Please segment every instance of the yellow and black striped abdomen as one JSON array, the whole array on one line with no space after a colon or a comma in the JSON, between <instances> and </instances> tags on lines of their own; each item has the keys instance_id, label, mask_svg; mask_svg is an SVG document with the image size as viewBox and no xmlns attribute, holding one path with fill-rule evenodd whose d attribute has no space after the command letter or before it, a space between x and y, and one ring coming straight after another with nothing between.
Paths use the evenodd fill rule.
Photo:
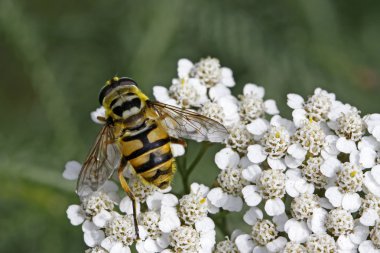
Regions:
<instances>
[{"instance_id":1,"label":"yellow and black striped abdomen","mask_svg":"<svg viewBox=\"0 0 380 253\"><path fill-rule=\"evenodd\" d=\"M170 147L170 138L165 130L153 121L148 121L140 131L133 132L122 138L120 143L122 152L125 159L130 162L136 173L138 175L142 178L145 183L152 184L162 189L163 189L169 186L175 171L175 162Z\"/></svg>"}]
</instances>

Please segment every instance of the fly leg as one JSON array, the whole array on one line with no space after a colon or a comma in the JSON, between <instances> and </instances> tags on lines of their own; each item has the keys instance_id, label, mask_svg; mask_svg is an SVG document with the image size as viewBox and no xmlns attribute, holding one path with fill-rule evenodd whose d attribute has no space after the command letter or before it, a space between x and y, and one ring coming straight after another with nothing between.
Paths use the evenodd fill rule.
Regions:
<instances>
[{"instance_id":1,"label":"fly leg","mask_svg":"<svg viewBox=\"0 0 380 253\"><path fill-rule=\"evenodd\" d=\"M118 170L118 175L120 183L123 189L131 200L132 201L133 209L133 215L135 231L137 238L138 240L139 238L139 233L137 219L136 200L134 195L131 190L126 180L123 175L124 168L125 168L128 162L128 161L123 158L121 158L120 164Z\"/></svg>"}]
</instances>

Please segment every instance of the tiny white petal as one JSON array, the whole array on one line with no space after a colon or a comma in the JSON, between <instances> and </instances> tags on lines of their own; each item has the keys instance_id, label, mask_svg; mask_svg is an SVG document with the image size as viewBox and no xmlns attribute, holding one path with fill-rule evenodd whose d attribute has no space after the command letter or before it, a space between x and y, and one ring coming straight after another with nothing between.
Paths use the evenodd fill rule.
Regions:
<instances>
[{"instance_id":1,"label":"tiny white petal","mask_svg":"<svg viewBox=\"0 0 380 253\"><path fill-rule=\"evenodd\" d=\"M364 176L364 178L363 183L370 192L378 197L380 197L380 186L376 181L376 180L373 176L371 172L372 171L367 171Z\"/></svg>"},{"instance_id":2,"label":"tiny white petal","mask_svg":"<svg viewBox=\"0 0 380 253\"><path fill-rule=\"evenodd\" d=\"M128 249L130 248L125 246L120 242L116 242L112 247L110 250L110 253L131 253L130 249Z\"/></svg>"},{"instance_id":3,"label":"tiny white petal","mask_svg":"<svg viewBox=\"0 0 380 253\"><path fill-rule=\"evenodd\" d=\"M293 135L295 133L296 129L295 125L294 125L293 121L283 118L282 117L278 115L274 115L271 119L270 121L270 125L277 127L283 127L288 131L290 135Z\"/></svg>"},{"instance_id":4,"label":"tiny white petal","mask_svg":"<svg viewBox=\"0 0 380 253\"><path fill-rule=\"evenodd\" d=\"M276 216L280 215L285 212L285 206L283 201L279 198L274 198L276 199L270 199L266 201L265 205L265 209L266 213L270 216Z\"/></svg>"},{"instance_id":5,"label":"tiny white petal","mask_svg":"<svg viewBox=\"0 0 380 253\"><path fill-rule=\"evenodd\" d=\"M340 235L338 238L336 243L339 249L342 250L351 250L355 248L355 245L350 239L347 235Z\"/></svg>"},{"instance_id":6,"label":"tiny white petal","mask_svg":"<svg viewBox=\"0 0 380 253\"><path fill-rule=\"evenodd\" d=\"M267 249L271 252L278 252L283 249L284 249L285 245L286 245L287 241L285 237L283 237L281 236L270 242L266 245Z\"/></svg>"},{"instance_id":7,"label":"tiny white petal","mask_svg":"<svg viewBox=\"0 0 380 253\"><path fill-rule=\"evenodd\" d=\"M298 143L290 145L287 151L290 155L297 159L304 159L307 153L307 150L304 149L301 144Z\"/></svg>"},{"instance_id":8,"label":"tiny white petal","mask_svg":"<svg viewBox=\"0 0 380 253\"><path fill-rule=\"evenodd\" d=\"M288 230L292 228L290 227L297 225L298 223L298 221L296 219L292 218L288 220L287 220L284 226L284 231L286 232L290 231Z\"/></svg>"},{"instance_id":9,"label":"tiny white petal","mask_svg":"<svg viewBox=\"0 0 380 253\"><path fill-rule=\"evenodd\" d=\"M290 168L296 168L300 166L303 162L304 159L297 159L290 155L286 155L285 158L285 164Z\"/></svg>"},{"instance_id":10,"label":"tiny white petal","mask_svg":"<svg viewBox=\"0 0 380 253\"><path fill-rule=\"evenodd\" d=\"M221 84L218 84L210 88L209 93L210 98L215 101L216 101L223 97L231 95L231 90L225 86Z\"/></svg>"},{"instance_id":11,"label":"tiny white petal","mask_svg":"<svg viewBox=\"0 0 380 253\"><path fill-rule=\"evenodd\" d=\"M327 135L325 138L325 143L324 148L326 152L327 152L331 155L337 155L339 154L339 150L336 147L336 143L339 138L338 136L334 135Z\"/></svg>"},{"instance_id":12,"label":"tiny white petal","mask_svg":"<svg viewBox=\"0 0 380 253\"><path fill-rule=\"evenodd\" d=\"M293 198L298 196L301 194L296 190L295 186L296 180L287 180L285 184L285 189L289 196L293 197Z\"/></svg>"},{"instance_id":13,"label":"tiny white petal","mask_svg":"<svg viewBox=\"0 0 380 253\"><path fill-rule=\"evenodd\" d=\"M164 194L163 198L162 199L162 205L174 207L175 206L178 204L178 199L175 195L171 194Z\"/></svg>"},{"instance_id":14,"label":"tiny white petal","mask_svg":"<svg viewBox=\"0 0 380 253\"><path fill-rule=\"evenodd\" d=\"M326 209L330 209L329 210L334 208L334 207L327 198L323 197L320 197L320 201L319 202L320 206Z\"/></svg>"},{"instance_id":15,"label":"tiny white petal","mask_svg":"<svg viewBox=\"0 0 380 253\"><path fill-rule=\"evenodd\" d=\"M250 225L254 225L258 219L262 219L263 217L263 213L259 208L255 207L251 207L244 215L243 218L246 223Z\"/></svg>"},{"instance_id":16,"label":"tiny white petal","mask_svg":"<svg viewBox=\"0 0 380 253\"><path fill-rule=\"evenodd\" d=\"M346 210L352 213L358 211L361 205L361 199L358 193L345 193L342 200L342 207Z\"/></svg>"},{"instance_id":17,"label":"tiny white petal","mask_svg":"<svg viewBox=\"0 0 380 253\"><path fill-rule=\"evenodd\" d=\"M321 234L326 232L326 230L325 223L327 218L328 212L322 208L316 208L315 210L314 208L313 214L308 220L308 225L312 232L316 234Z\"/></svg>"},{"instance_id":18,"label":"tiny white petal","mask_svg":"<svg viewBox=\"0 0 380 253\"><path fill-rule=\"evenodd\" d=\"M178 157L184 155L185 151L185 147L184 146L180 144L170 143L171 150L172 154L174 157Z\"/></svg>"},{"instance_id":19,"label":"tiny white petal","mask_svg":"<svg viewBox=\"0 0 380 253\"><path fill-rule=\"evenodd\" d=\"M66 163L64 172L63 173L63 177L68 180L76 180L78 177L82 166L79 162L75 161L70 161Z\"/></svg>"},{"instance_id":20,"label":"tiny white petal","mask_svg":"<svg viewBox=\"0 0 380 253\"><path fill-rule=\"evenodd\" d=\"M372 133L372 132L376 126L380 124L380 114L369 114L371 115L366 115L364 118L364 120L367 126L369 132Z\"/></svg>"},{"instance_id":21,"label":"tiny white petal","mask_svg":"<svg viewBox=\"0 0 380 253\"><path fill-rule=\"evenodd\" d=\"M206 196L210 189L208 188L210 187L204 186L206 185L196 183L192 183L190 187L192 193L198 193L202 195L202 196Z\"/></svg>"},{"instance_id":22,"label":"tiny white petal","mask_svg":"<svg viewBox=\"0 0 380 253\"><path fill-rule=\"evenodd\" d=\"M284 230L285 223L288 221L288 217L285 212L283 214L276 216L275 215L272 219L275 224L276 224L276 228L279 232L283 232Z\"/></svg>"},{"instance_id":23,"label":"tiny white petal","mask_svg":"<svg viewBox=\"0 0 380 253\"><path fill-rule=\"evenodd\" d=\"M285 230L287 233L290 240L295 242L302 243L306 242L306 241L309 236L310 232L308 228L307 227L306 222L302 221L296 221L295 219L291 219L287 221L285 225Z\"/></svg>"},{"instance_id":24,"label":"tiny white petal","mask_svg":"<svg viewBox=\"0 0 380 253\"><path fill-rule=\"evenodd\" d=\"M227 194L223 192L223 190L219 187L218 187L210 190L210 191L207 195L207 199L209 199L211 203L215 206L219 208L223 206L224 206L228 199Z\"/></svg>"},{"instance_id":25,"label":"tiny white petal","mask_svg":"<svg viewBox=\"0 0 380 253\"><path fill-rule=\"evenodd\" d=\"M244 199L248 206L256 206L260 203L262 199L261 195L257 192L257 187L253 185L246 185L242 190L242 192Z\"/></svg>"},{"instance_id":26,"label":"tiny white petal","mask_svg":"<svg viewBox=\"0 0 380 253\"><path fill-rule=\"evenodd\" d=\"M194 65L193 64L191 61L185 58L181 59L180 59L177 64L177 71L178 75L180 78L184 78L188 77L190 72Z\"/></svg>"},{"instance_id":27,"label":"tiny white petal","mask_svg":"<svg viewBox=\"0 0 380 253\"><path fill-rule=\"evenodd\" d=\"M130 215L134 214L133 213L133 203L128 196L126 196L121 200L120 205L120 211L121 211ZM140 202L136 201L137 207L136 205L137 214L139 214L140 208Z\"/></svg>"},{"instance_id":28,"label":"tiny white petal","mask_svg":"<svg viewBox=\"0 0 380 253\"><path fill-rule=\"evenodd\" d=\"M376 140L380 142L380 125L378 125L375 127L374 128L372 132L372 134L376 139Z\"/></svg>"},{"instance_id":29,"label":"tiny white petal","mask_svg":"<svg viewBox=\"0 0 380 253\"><path fill-rule=\"evenodd\" d=\"M360 253L380 253L380 249L375 249L377 248L373 245L372 241L368 240L367 240L363 242L362 242L359 247L359 249L358 247Z\"/></svg>"},{"instance_id":30,"label":"tiny white petal","mask_svg":"<svg viewBox=\"0 0 380 253\"><path fill-rule=\"evenodd\" d=\"M212 204L210 200L208 198L207 205L207 209L209 213L214 214L218 213L220 210L220 208Z\"/></svg>"},{"instance_id":31,"label":"tiny white petal","mask_svg":"<svg viewBox=\"0 0 380 253\"><path fill-rule=\"evenodd\" d=\"M339 129L339 126L337 122L335 121L330 121L328 122L327 123L328 127L333 130L335 131Z\"/></svg>"},{"instance_id":32,"label":"tiny white petal","mask_svg":"<svg viewBox=\"0 0 380 253\"><path fill-rule=\"evenodd\" d=\"M93 247L100 244L103 239L105 238L105 235L103 231L101 230L93 230L85 232L84 233L84 241L87 246L92 247Z\"/></svg>"},{"instance_id":33,"label":"tiny white petal","mask_svg":"<svg viewBox=\"0 0 380 253\"><path fill-rule=\"evenodd\" d=\"M153 94L156 99L157 100L161 102L165 102L170 99L168 89L166 87L160 86L154 86L153 89Z\"/></svg>"},{"instance_id":34,"label":"tiny white petal","mask_svg":"<svg viewBox=\"0 0 380 253\"><path fill-rule=\"evenodd\" d=\"M175 228L179 227L180 225L180 221L176 213L176 209L172 207L163 207L161 210L161 217L162 217L159 223L159 229L165 233L168 233Z\"/></svg>"},{"instance_id":35,"label":"tiny white petal","mask_svg":"<svg viewBox=\"0 0 380 253\"><path fill-rule=\"evenodd\" d=\"M236 237L235 243L240 253L251 253L255 245L250 235L246 234L243 234Z\"/></svg>"},{"instance_id":36,"label":"tiny white petal","mask_svg":"<svg viewBox=\"0 0 380 253\"><path fill-rule=\"evenodd\" d=\"M338 159L331 157L324 161L320 168L322 174L330 178L334 177L339 170L341 165L341 163Z\"/></svg>"},{"instance_id":37,"label":"tiny white petal","mask_svg":"<svg viewBox=\"0 0 380 253\"><path fill-rule=\"evenodd\" d=\"M235 82L233 78L233 74L231 69L226 67L222 67L221 70L221 74L222 84L228 87L233 87L235 84Z\"/></svg>"},{"instance_id":38,"label":"tiny white petal","mask_svg":"<svg viewBox=\"0 0 380 253\"><path fill-rule=\"evenodd\" d=\"M263 98L265 94L265 91L263 87L259 86L258 86L255 84L249 83L245 85L243 89L243 94L245 95L254 94L259 98Z\"/></svg>"},{"instance_id":39,"label":"tiny white petal","mask_svg":"<svg viewBox=\"0 0 380 253\"><path fill-rule=\"evenodd\" d=\"M249 166L254 165L248 158L247 156L243 156L243 158L242 156L239 162L239 166L242 168L247 168Z\"/></svg>"},{"instance_id":40,"label":"tiny white petal","mask_svg":"<svg viewBox=\"0 0 380 253\"><path fill-rule=\"evenodd\" d=\"M279 114L279 111L276 104L275 100L271 99L269 99L264 102L264 104L265 112L271 115Z\"/></svg>"},{"instance_id":41,"label":"tiny white petal","mask_svg":"<svg viewBox=\"0 0 380 253\"><path fill-rule=\"evenodd\" d=\"M102 247L108 251L110 251L110 250L114 244L114 242L110 239L112 238L108 237L104 239L103 239L100 245L102 246L100 247Z\"/></svg>"},{"instance_id":42,"label":"tiny white petal","mask_svg":"<svg viewBox=\"0 0 380 253\"><path fill-rule=\"evenodd\" d=\"M367 209L363 211L362 216L360 218L360 223L366 226L374 226L376 222L379 218L377 211L371 208L372 209Z\"/></svg>"},{"instance_id":43,"label":"tiny white petal","mask_svg":"<svg viewBox=\"0 0 380 253\"><path fill-rule=\"evenodd\" d=\"M149 252L159 252L162 250L161 246L160 248L156 241L150 238L147 238L144 243L144 248Z\"/></svg>"},{"instance_id":44,"label":"tiny white petal","mask_svg":"<svg viewBox=\"0 0 380 253\"><path fill-rule=\"evenodd\" d=\"M361 140L359 141L358 145L358 149L361 150L365 147L371 148L372 149L376 151L379 151L380 149L380 143L372 136L363 136Z\"/></svg>"},{"instance_id":45,"label":"tiny white petal","mask_svg":"<svg viewBox=\"0 0 380 253\"><path fill-rule=\"evenodd\" d=\"M106 224L112 217L111 213L103 209L98 213L98 214L93 217L93 219L92 219L95 225L100 228L104 227Z\"/></svg>"},{"instance_id":46,"label":"tiny white petal","mask_svg":"<svg viewBox=\"0 0 380 253\"><path fill-rule=\"evenodd\" d=\"M157 243L161 248L165 248L168 247L168 246L170 242L169 238L169 234L167 234L163 233L158 239L157 237Z\"/></svg>"},{"instance_id":47,"label":"tiny white petal","mask_svg":"<svg viewBox=\"0 0 380 253\"><path fill-rule=\"evenodd\" d=\"M369 230L368 226L356 225L354 228L354 229L353 233L349 234L349 237L352 242L356 244L360 244L362 242L367 238L369 234Z\"/></svg>"},{"instance_id":48,"label":"tiny white petal","mask_svg":"<svg viewBox=\"0 0 380 253\"><path fill-rule=\"evenodd\" d=\"M86 233L87 232L89 232L95 230L99 230L99 229L92 221L86 220L82 225L82 231Z\"/></svg>"},{"instance_id":49,"label":"tiny white petal","mask_svg":"<svg viewBox=\"0 0 380 253\"><path fill-rule=\"evenodd\" d=\"M146 201L147 205L150 210L159 210L161 207L161 203L164 196L164 194L160 192L157 191L153 193L154 194L148 196Z\"/></svg>"},{"instance_id":50,"label":"tiny white petal","mask_svg":"<svg viewBox=\"0 0 380 253\"><path fill-rule=\"evenodd\" d=\"M215 225L212 219L208 217L204 217L199 220L195 222L195 227L197 231L202 232L206 232L214 229L215 227Z\"/></svg>"},{"instance_id":51,"label":"tiny white petal","mask_svg":"<svg viewBox=\"0 0 380 253\"><path fill-rule=\"evenodd\" d=\"M257 246L253 249L252 253L270 253L267 248L266 246Z\"/></svg>"},{"instance_id":52,"label":"tiny white petal","mask_svg":"<svg viewBox=\"0 0 380 253\"><path fill-rule=\"evenodd\" d=\"M304 124L307 119L306 118L306 111L303 109L295 109L292 113L293 120L296 127L300 127L304 125Z\"/></svg>"},{"instance_id":53,"label":"tiny white petal","mask_svg":"<svg viewBox=\"0 0 380 253\"><path fill-rule=\"evenodd\" d=\"M371 174L373 178L377 184L380 184L380 164L375 166L374 166L371 171Z\"/></svg>"},{"instance_id":54,"label":"tiny white petal","mask_svg":"<svg viewBox=\"0 0 380 253\"><path fill-rule=\"evenodd\" d=\"M287 173L285 173L287 178L291 180L297 180L301 178L302 178L301 170L299 169L290 169L285 172Z\"/></svg>"},{"instance_id":55,"label":"tiny white petal","mask_svg":"<svg viewBox=\"0 0 380 253\"><path fill-rule=\"evenodd\" d=\"M98 119L98 117L102 117L105 118L105 108L102 106L98 108L94 111L90 113L91 118L93 121L94 122L98 124L104 124L104 122Z\"/></svg>"},{"instance_id":56,"label":"tiny white petal","mask_svg":"<svg viewBox=\"0 0 380 253\"><path fill-rule=\"evenodd\" d=\"M246 126L247 130L254 135L262 135L267 131L269 126L269 122L266 120L262 118L258 118L254 120Z\"/></svg>"},{"instance_id":57,"label":"tiny white petal","mask_svg":"<svg viewBox=\"0 0 380 253\"><path fill-rule=\"evenodd\" d=\"M255 165L251 165L246 168L242 170L242 174L243 178L251 182L255 182L261 174L262 172L261 168L257 165L253 164Z\"/></svg>"},{"instance_id":58,"label":"tiny white petal","mask_svg":"<svg viewBox=\"0 0 380 253\"><path fill-rule=\"evenodd\" d=\"M335 207L340 207L342 203L343 198L343 194L339 191L338 187L331 187L327 189L325 193L326 198L328 198L331 204Z\"/></svg>"},{"instance_id":59,"label":"tiny white petal","mask_svg":"<svg viewBox=\"0 0 380 253\"><path fill-rule=\"evenodd\" d=\"M256 144L254 145L250 145L248 148L248 152L247 156L251 162L255 163L257 164L262 162L266 159L267 155L265 154L264 149L261 145Z\"/></svg>"},{"instance_id":60,"label":"tiny white petal","mask_svg":"<svg viewBox=\"0 0 380 253\"><path fill-rule=\"evenodd\" d=\"M342 137L340 137L337 141L336 146L338 150L344 153L348 154L356 150L356 146L355 142L351 140L347 140L346 138Z\"/></svg>"},{"instance_id":61,"label":"tiny white petal","mask_svg":"<svg viewBox=\"0 0 380 253\"><path fill-rule=\"evenodd\" d=\"M292 93L291 93L287 95L287 104L290 108L295 109L299 109L303 108L304 103L304 99L300 95Z\"/></svg>"},{"instance_id":62,"label":"tiny white petal","mask_svg":"<svg viewBox=\"0 0 380 253\"><path fill-rule=\"evenodd\" d=\"M301 178L297 180L295 180L294 188L300 193L310 193L310 194L314 192L314 185L312 184L307 183L307 181L305 179Z\"/></svg>"},{"instance_id":63,"label":"tiny white petal","mask_svg":"<svg viewBox=\"0 0 380 253\"><path fill-rule=\"evenodd\" d=\"M359 156L360 157L359 160L360 164L365 168L370 168L374 166L375 164L375 160L377 156L377 153L371 148L367 147L363 147L360 151Z\"/></svg>"},{"instance_id":64,"label":"tiny white petal","mask_svg":"<svg viewBox=\"0 0 380 253\"><path fill-rule=\"evenodd\" d=\"M83 210L82 209L79 205L70 205L67 210L66 212L69 219L70 219L70 223L75 226L82 224L85 219L85 215Z\"/></svg>"},{"instance_id":65,"label":"tiny white petal","mask_svg":"<svg viewBox=\"0 0 380 253\"><path fill-rule=\"evenodd\" d=\"M144 226L140 225L138 225L139 233L139 235L140 239L144 240L149 236L148 233L148 232Z\"/></svg>"},{"instance_id":66,"label":"tiny white petal","mask_svg":"<svg viewBox=\"0 0 380 253\"><path fill-rule=\"evenodd\" d=\"M286 166L283 159L275 159L268 157L267 160L268 164L272 169L277 170L285 170L286 168Z\"/></svg>"},{"instance_id":67,"label":"tiny white petal","mask_svg":"<svg viewBox=\"0 0 380 253\"><path fill-rule=\"evenodd\" d=\"M215 162L219 169L220 168L222 170L229 168L234 168L239 164L240 158L239 154L231 149L232 148L225 148L216 153L215 158Z\"/></svg>"},{"instance_id":68,"label":"tiny white petal","mask_svg":"<svg viewBox=\"0 0 380 253\"><path fill-rule=\"evenodd\" d=\"M360 163L360 151L356 150L352 152L349 155L349 159L350 163L351 163L358 166L363 166Z\"/></svg>"}]
</instances>

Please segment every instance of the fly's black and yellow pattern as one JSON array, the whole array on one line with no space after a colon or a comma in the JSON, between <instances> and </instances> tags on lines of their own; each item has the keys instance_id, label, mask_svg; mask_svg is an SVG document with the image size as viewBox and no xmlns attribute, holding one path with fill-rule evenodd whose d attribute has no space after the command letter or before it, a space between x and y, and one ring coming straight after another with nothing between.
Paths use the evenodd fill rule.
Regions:
<instances>
[{"instance_id":1,"label":"fly's black and yellow pattern","mask_svg":"<svg viewBox=\"0 0 380 253\"><path fill-rule=\"evenodd\" d=\"M98 119L104 122L104 126L98 135L95 143L82 167L77 184L77 192L79 196L83 197L94 191L98 190L112 175L116 169L122 187L131 199L133 204L135 229L138 237L135 199L123 174L124 168L130 168L139 178L143 183L153 185L161 189L167 188L172 180L176 169L176 165L170 147L170 143L186 143L180 138L187 138L199 141L223 142L228 137L228 133L224 126L213 120L197 113L154 101L150 101L146 95L141 92L135 81L129 78L124 78L113 77L101 90L99 96L99 102L105 109L105 118L99 117Z\"/></svg>"}]
</instances>

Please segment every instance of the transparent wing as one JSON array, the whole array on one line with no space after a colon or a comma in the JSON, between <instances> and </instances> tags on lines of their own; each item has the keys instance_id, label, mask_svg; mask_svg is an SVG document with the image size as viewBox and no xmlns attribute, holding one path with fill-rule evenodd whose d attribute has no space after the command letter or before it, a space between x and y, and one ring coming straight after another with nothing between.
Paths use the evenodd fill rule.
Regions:
<instances>
[{"instance_id":1,"label":"transparent wing","mask_svg":"<svg viewBox=\"0 0 380 253\"><path fill-rule=\"evenodd\" d=\"M120 157L120 152L118 147L115 142L113 133L112 129L109 125L105 125L102 129L98 135L94 145L92 148L81 169L77 183L77 194L81 197L83 197L94 191L98 190L112 175L114 171L118 164Z\"/></svg>"},{"instance_id":2,"label":"transparent wing","mask_svg":"<svg viewBox=\"0 0 380 253\"><path fill-rule=\"evenodd\" d=\"M173 137L180 138L185 138L192 139L198 141L223 142L225 141L229 134L227 130L223 125L216 121L195 112L190 111L158 102L148 101L148 107L152 108L159 116L163 126L167 129L169 135Z\"/></svg>"}]
</instances>

